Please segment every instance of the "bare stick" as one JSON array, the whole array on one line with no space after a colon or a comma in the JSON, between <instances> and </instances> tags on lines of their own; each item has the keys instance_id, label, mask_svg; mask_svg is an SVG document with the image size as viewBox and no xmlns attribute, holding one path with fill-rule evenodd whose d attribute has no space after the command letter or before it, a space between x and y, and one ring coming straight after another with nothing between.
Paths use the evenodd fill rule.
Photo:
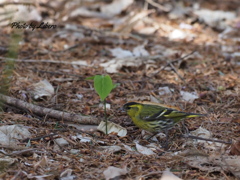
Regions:
<instances>
[{"instance_id":1,"label":"bare stick","mask_svg":"<svg viewBox=\"0 0 240 180\"><path fill-rule=\"evenodd\" d=\"M232 144L232 142L228 142L219 140L212 139L204 138L196 136L185 134L183 135L182 136L182 137L187 138L195 139L207 141L215 142L227 144Z\"/></svg>"},{"instance_id":2,"label":"bare stick","mask_svg":"<svg viewBox=\"0 0 240 180\"><path fill-rule=\"evenodd\" d=\"M34 6L34 3L30 2L3 2L5 3L0 3L0 7L3 7L9 5L21 5L32 6L30 5Z\"/></svg>"},{"instance_id":3,"label":"bare stick","mask_svg":"<svg viewBox=\"0 0 240 180\"><path fill-rule=\"evenodd\" d=\"M33 138L28 138L21 140L21 142L25 142L34 141L42 139L49 137L51 137L59 134L55 133L52 133L54 134L51 134L40 136Z\"/></svg>"},{"instance_id":4,"label":"bare stick","mask_svg":"<svg viewBox=\"0 0 240 180\"><path fill-rule=\"evenodd\" d=\"M2 62L9 61L21 62L30 63L48 63L63 64L69 64L76 65L87 66L89 65L84 65L78 62L70 62L66 60L67 61L51 60L43 60L27 59L18 59L12 58L0 57L0 60L4 61Z\"/></svg>"},{"instance_id":5,"label":"bare stick","mask_svg":"<svg viewBox=\"0 0 240 180\"><path fill-rule=\"evenodd\" d=\"M182 81L186 84L185 79L179 74L177 70L172 63L169 63L169 65L170 65L172 69Z\"/></svg>"},{"instance_id":6,"label":"bare stick","mask_svg":"<svg viewBox=\"0 0 240 180\"><path fill-rule=\"evenodd\" d=\"M156 7L161 10L165 12L168 12L172 9L162 6L161 4L157 3L152 0L146 0L148 3L155 7Z\"/></svg>"},{"instance_id":7,"label":"bare stick","mask_svg":"<svg viewBox=\"0 0 240 180\"><path fill-rule=\"evenodd\" d=\"M168 66L175 62L181 61L182 60L186 58L196 52L195 50L190 53L180 58L175 59L171 61L167 61L167 64L161 68L161 69L154 73L154 74L158 74L159 73L163 70Z\"/></svg>"},{"instance_id":8,"label":"bare stick","mask_svg":"<svg viewBox=\"0 0 240 180\"><path fill-rule=\"evenodd\" d=\"M19 59L11 58L1 57L0 55L0 62L11 61L17 62L32 63L46 63L63 64L79 65L84 66L92 66L90 65L84 65L76 61L70 62L66 60L64 61L63 59L62 61L56 60L46 60L48 59L43 60L27 59ZM134 57L128 57L124 58L127 59L131 60L134 59L149 60L149 59L153 60L157 60L162 57L159 55L153 55L155 56L150 56ZM117 60L124 59L122 58L114 58Z\"/></svg>"},{"instance_id":9,"label":"bare stick","mask_svg":"<svg viewBox=\"0 0 240 180\"><path fill-rule=\"evenodd\" d=\"M180 61L186 58L196 52L195 50L190 53L184 56L173 60L168 62L169 63L165 65L163 69L166 68L169 64Z\"/></svg>"},{"instance_id":10,"label":"bare stick","mask_svg":"<svg viewBox=\"0 0 240 180\"><path fill-rule=\"evenodd\" d=\"M26 110L38 115L42 116L46 116L60 120L66 121L77 122L81 124L95 125L100 123L100 119L93 116L86 116L70 113L59 111L47 108L42 107L28 103L18 99L7 96L0 94L0 102L2 101L7 104L13 106L14 106L20 109Z\"/></svg>"}]
</instances>

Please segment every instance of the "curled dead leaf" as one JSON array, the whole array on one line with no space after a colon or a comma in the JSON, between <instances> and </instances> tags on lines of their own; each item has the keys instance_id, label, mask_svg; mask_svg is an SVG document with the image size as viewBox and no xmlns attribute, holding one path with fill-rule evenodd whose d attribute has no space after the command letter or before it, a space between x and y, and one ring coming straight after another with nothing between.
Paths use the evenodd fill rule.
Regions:
<instances>
[{"instance_id":1,"label":"curled dead leaf","mask_svg":"<svg viewBox=\"0 0 240 180\"><path fill-rule=\"evenodd\" d=\"M230 155L240 155L240 137L239 139L238 137L237 142L233 143L230 150Z\"/></svg>"},{"instance_id":2,"label":"curled dead leaf","mask_svg":"<svg viewBox=\"0 0 240 180\"><path fill-rule=\"evenodd\" d=\"M126 165L125 167L121 169L122 168L117 168L113 166L109 166L103 173L106 179L107 180L114 178L118 176L124 175L128 173L127 168L126 170Z\"/></svg>"},{"instance_id":3,"label":"curled dead leaf","mask_svg":"<svg viewBox=\"0 0 240 180\"><path fill-rule=\"evenodd\" d=\"M36 100L47 97L51 97L54 93L54 87L50 84L48 80L45 79L41 81L32 85L29 89L30 93L35 100Z\"/></svg>"},{"instance_id":4,"label":"curled dead leaf","mask_svg":"<svg viewBox=\"0 0 240 180\"><path fill-rule=\"evenodd\" d=\"M117 135L121 137L126 136L127 132L126 128L124 128L119 125L112 122L107 122L107 127L108 131L107 129L108 134L113 133L111 132L117 133ZM106 133L106 122L102 121L101 122L97 128L100 131L104 133Z\"/></svg>"},{"instance_id":5,"label":"curled dead leaf","mask_svg":"<svg viewBox=\"0 0 240 180\"><path fill-rule=\"evenodd\" d=\"M175 175L167 168L165 171L164 170L162 176L160 180L183 180L181 179Z\"/></svg>"},{"instance_id":6,"label":"curled dead leaf","mask_svg":"<svg viewBox=\"0 0 240 180\"><path fill-rule=\"evenodd\" d=\"M145 147L141 145L136 142L135 141L137 151L142 154L145 155L154 155L155 153L149 148Z\"/></svg>"}]
</instances>

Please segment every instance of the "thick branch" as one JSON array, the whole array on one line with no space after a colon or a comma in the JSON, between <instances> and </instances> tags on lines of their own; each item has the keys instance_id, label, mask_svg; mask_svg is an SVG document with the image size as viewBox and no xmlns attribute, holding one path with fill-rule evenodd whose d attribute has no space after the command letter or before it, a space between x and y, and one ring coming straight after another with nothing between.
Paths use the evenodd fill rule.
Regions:
<instances>
[{"instance_id":1,"label":"thick branch","mask_svg":"<svg viewBox=\"0 0 240 180\"><path fill-rule=\"evenodd\" d=\"M60 120L66 121L77 122L81 124L83 124L94 125L99 124L100 121L101 120L93 116L84 116L76 114L64 112L47 108L42 107L28 103L18 99L7 96L0 94L0 100L9 105L14 106L20 109L26 110L38 115L42 116L46 116Z\"/></svg>"}]
</instances>

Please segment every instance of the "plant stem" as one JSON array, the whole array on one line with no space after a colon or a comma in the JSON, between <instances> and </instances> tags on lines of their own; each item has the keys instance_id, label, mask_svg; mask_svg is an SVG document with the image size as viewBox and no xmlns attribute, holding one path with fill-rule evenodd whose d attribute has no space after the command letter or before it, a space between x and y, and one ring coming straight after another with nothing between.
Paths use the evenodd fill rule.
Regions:
<instances>
[{"instance_id":1,"label":"plant stem","mask_svg":"<svg viewBox=\"0 0 240 180\"><path fill-rule=\"evenodd\" d=\"M105 98L103 102L104 104L104 113L105 117L106 129L106 134L108 134L107 128L108 130L107 125L108 125L107 118L106 106L106 102Z\"/></svg>"},{"instance_id":2,"label":"plant stem","mask_svg":"<svg viewBox=\"0 0 240 180\"><path fill-rule=\"evenodd\" d=\"M6 95L9 93L9 89L11 85L11 83L13 76L14 67L15 63L15 60L7 60L5 63L4 67L1 73L0 88L0 93ZM19 42L22 40L23 32L22 30L14 29L11 35L9 46L9 51L8 49L7 57L10 58L16 59L18 55L19 46Z\"/></svg>"},{"instance_id":3,"label":"plant stem","mask_svg":"<svg viewBox=\"0 0 240 180\"><path fill-rule=\"evenodd\" d=\"M15 64L15 60L7 60L1 73L0 74L0 94L6 95L9 94L11 83L12 81L14 68ZM9 49L7 55L8 58L11 58L16 59L18 55L19 46L19 42L22 40L23 36L23 30L15 29L14 29L11 35L9 45ZM3 103L0 99L0 114L3 110Z\"/></svg>"}]
</instances>

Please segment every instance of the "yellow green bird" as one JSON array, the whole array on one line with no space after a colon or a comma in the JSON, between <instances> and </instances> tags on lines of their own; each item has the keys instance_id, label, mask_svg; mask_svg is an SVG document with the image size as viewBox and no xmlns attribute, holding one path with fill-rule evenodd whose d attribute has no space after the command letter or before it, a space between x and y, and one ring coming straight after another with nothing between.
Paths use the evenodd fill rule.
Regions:
<instances>
[{"instance_id":1,"label":"yellow green bird","mask_svg":"<svg viewBox=\"0 0 240 180\"><path fill-rule=\"evenodd\" d=\"M160 104L149 102L144 102L146 101L142 102L132 102L126 103L123 107L123 108L131 118L135 125L141 129L146 130L153 133L157 133L163 131L165 132L179 122L185 118L197 117L202 116L207 116L203 114L189 113L180 111L176 108L174 108Z\"/></svg>"}]
</instances>

